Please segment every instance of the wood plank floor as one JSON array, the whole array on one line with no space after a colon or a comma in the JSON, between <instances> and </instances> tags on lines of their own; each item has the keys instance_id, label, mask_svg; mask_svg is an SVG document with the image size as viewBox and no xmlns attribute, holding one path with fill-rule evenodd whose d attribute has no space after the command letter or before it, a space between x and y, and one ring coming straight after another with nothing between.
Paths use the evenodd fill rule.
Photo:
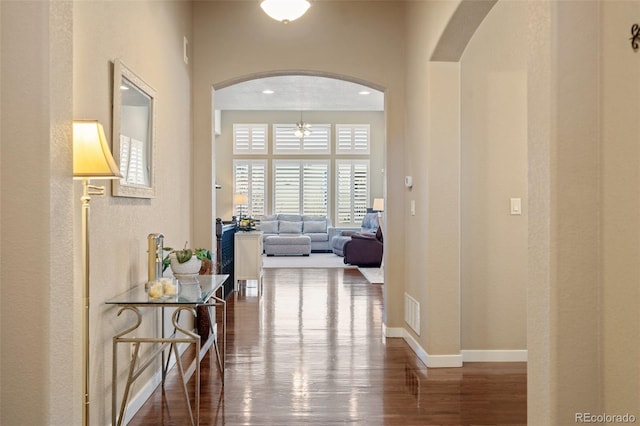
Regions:
<instances>
[{"instance_id":1,"label":"wood plank floor","mask_svg":"<svg viewBox=\"0 0 640 426\"><path fill-rule=\"evenodd\" d=\"M226 382L223 390L214 362L207 357L202 363L201 425L334 425L338 424L371 425L505 425L526 424L526 363L466 363L463 368L427 369L402 339L383 339L381 331L383 315L382 286L369 284L357 270L329 269L265 269L264 294L259 298L256 288L243 289L229 297ZM164 389L159 388L136 415L129 425L187 425L188 417L180 389L172 375ZM193 396L192 379L190 391Z\"/></svg>"}]
</instances>

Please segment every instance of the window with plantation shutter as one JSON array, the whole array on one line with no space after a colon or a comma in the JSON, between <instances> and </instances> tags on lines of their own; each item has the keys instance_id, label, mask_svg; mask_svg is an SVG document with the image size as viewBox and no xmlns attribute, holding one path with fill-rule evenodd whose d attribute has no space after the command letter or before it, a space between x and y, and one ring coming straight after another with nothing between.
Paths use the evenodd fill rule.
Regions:
<instances>
[{"instance_id":1,"label":"window with plantation shutter","mask_svg":"<svg viewBox=\"0 0 640 426\"><path fill-rule=\"evenodd\" d=\"M321 162L315 162L303 161L302 168L302 179L303 183L302 188L302 214L307 215L324 216L328 216L329 170L329 164L327 161Z\"/></svg>"},{"instance_id":2,"label":"window with plantation shutter","mask_svg":"<svg viewBox=\"0 0 640 426\"><path fill-rule=\"evenodd\" d=\"M301 139L294 135L297 128L296 124L273 124L273 134L274 154L285 155L325 155L330 154L331 146L331 124L311 124L311 134Z\"/></svg>"},{"instance_id":3,"label":"window with plantation shutter","mask_svg":"<svg viewBox=\"0 0 640 426\"><path fill-rule=\"evenodd\" d=\"M369 160L336 160L336 217L337 225L343 226L347 225L358 226L360 225L369 205Z\"/></svg>"},{"instance_id":4,"label":"window with plantation shutter","mask_svg":"<svg viewBox=\"0 0 640 426\"><path fill-rule=\"evenodd\" d=\"M370 154L370 124L336 124L336 154L366 155Z\"/></svg>"},{"instance_id":5,"label":"window with plantation shutter","mask_svg":"<svg viewBox=\"0 0 640 426\"><path fill-rule=\"evenodd\" d=\"M329 200L329 161L325 160L314 161L300 160L274 160L273 169L273 203L274 209L273 213L277 214L281 213L328 216Z\"/></svg>"},{"instance_id":6,"label":"window with plantation shutter","mask_svg":"<svg viewBox=\"0 0 640 426\"><path fill-rule=\"evenodd\" d=\"M249 214L253 216L263 216L266 212L266 160L234 160L234 181L233 183L234 193L240 193L247 194L248 201L248 205L234 205L233 210L235 215L244 214Z\"/></svg>"},{"instance_id":7,"label":"window with plantation shutter","mask_svg":"<svg viewBox=\"0 0 640 426\"><path fill-rule=\"evenodd\" d=\"M300 162L296 162L274 161L273 172L274 192L273 213L278 214L283 213L296 214L300 214L300 193L301 189L300 174Z\"/></svg>"},{"instance_id":8,"label":"window with plantation shutter","mask_svg":"<svg viewBox=\"0 0 640 426\"><path fill-rule=\"evenodd\" d=\"M268 130L268 124L255 124L233 123L233 154L238 155L257 155L268 154L268 142L267 138Z\"/></svg>"}]
</instances>

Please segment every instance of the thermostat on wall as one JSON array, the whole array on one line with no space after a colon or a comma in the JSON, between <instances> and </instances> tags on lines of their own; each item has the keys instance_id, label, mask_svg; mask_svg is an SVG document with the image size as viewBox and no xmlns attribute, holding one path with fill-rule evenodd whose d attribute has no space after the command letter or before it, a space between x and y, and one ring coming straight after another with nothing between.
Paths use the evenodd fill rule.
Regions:
<instances>
[{"instance_id":1,"label":"thermostat on wall","mask_svg":"<svg viewBox=\"0 0 640 426\"><path fill-rule=\"evenodd\" d=\"M413 185L413 180L412 176L405 176L405 186L409 188L411 188Z\"/></svg>"}]
</instances>

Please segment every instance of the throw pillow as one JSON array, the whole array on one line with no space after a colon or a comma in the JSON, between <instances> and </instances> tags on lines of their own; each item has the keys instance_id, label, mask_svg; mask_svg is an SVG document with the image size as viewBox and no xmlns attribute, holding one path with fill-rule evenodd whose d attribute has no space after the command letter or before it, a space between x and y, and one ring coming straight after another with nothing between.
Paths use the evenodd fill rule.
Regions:
<instances>
[{"instance_id":1,"label":"throw pillow","mask_svg":"<svg viewBox=\"0 0 640 426\"><path fill-rule=\"evenodd\" d=\"M279 214L278 216L278 220L282 221L286 221L297 222L302 220L302 216L301 215L291 214Z\"/></svg>"},{"instance_id":2,"label":"throw pillow","mask_svg":"<svg viewBox=\"0 0 640 426\"><path fill-rule=\"evenodd\" d=\"M376 213L367 213L363 219L362 224L362 231L365 232L374 232L377 230L378 226L378 214Z\"/></svg>"},{"instance_id":3,"label":"throw pillow","mask_svg":"<svg viewBox=\"0 0 640 426\"><path fill-rule=\"evenodd\" d=\"M278 232L278 221L261 221L260 224L259 229L266 234L277 234Z\"/></svg>"},{"instance_id":4,"label":"throw pillow","mask_svg":"<svg viewBox=\"0 0 640 426\"><path fill-rule=\"evenodd\" d=\"M280 221L279 228L279 232L281 233L298 234L302 233L302 222L298 222Z\"/></svg>"},{"instance_id":5,"label":"throw pillow","mask_svg":"<svg viewBox=\"0 0 640 426\"><path fill-rule=\"evenodd\" d=\"M306 233L322 233L326 232L326 221L305 221L303 226L303 232Z\"/></svg>"}]
</instances>

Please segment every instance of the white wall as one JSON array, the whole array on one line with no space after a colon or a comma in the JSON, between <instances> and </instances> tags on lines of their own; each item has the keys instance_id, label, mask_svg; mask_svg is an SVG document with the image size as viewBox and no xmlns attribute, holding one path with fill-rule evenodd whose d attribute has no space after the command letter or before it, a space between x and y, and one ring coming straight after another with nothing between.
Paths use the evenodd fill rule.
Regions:
<instances>
[{"instance_id":1,"label":"white wall","mask_svg":"<svg viewBox=\"0 0 640 426\"><path fill-rule=\"evenodd\" d=\"M384 176L383 170L385 162L384 154L385 134L384 112L334 111L306 111L304 115L305 122L314 123L331 124L331 155L322 156L332 161L330 176L331 187L335 188L335 158L357 159L366 158L370 160L370 199L372 204L374 198L383 198ZM287 158L292 156L273 156L272 123L294 123L300 120L299 112L293 111L223 111L221 114L222 128L221 136L216 136L216 181L223 187L216 191L216 216L229 221L233 213L233 159L247 158L249 156L233 156L233 123L269 123L269 155L259 157L269 160ZM370 156L339 155L335 155L335 124L370 124ZM333 191L330 197L329 216L335 226L335 198ZM267 188L271 188L272 182L272 169L267 169ZM270 197L267 204L272 205ZM270 189L268 195L273 194Z\"/></svg>"}]
</instances>

